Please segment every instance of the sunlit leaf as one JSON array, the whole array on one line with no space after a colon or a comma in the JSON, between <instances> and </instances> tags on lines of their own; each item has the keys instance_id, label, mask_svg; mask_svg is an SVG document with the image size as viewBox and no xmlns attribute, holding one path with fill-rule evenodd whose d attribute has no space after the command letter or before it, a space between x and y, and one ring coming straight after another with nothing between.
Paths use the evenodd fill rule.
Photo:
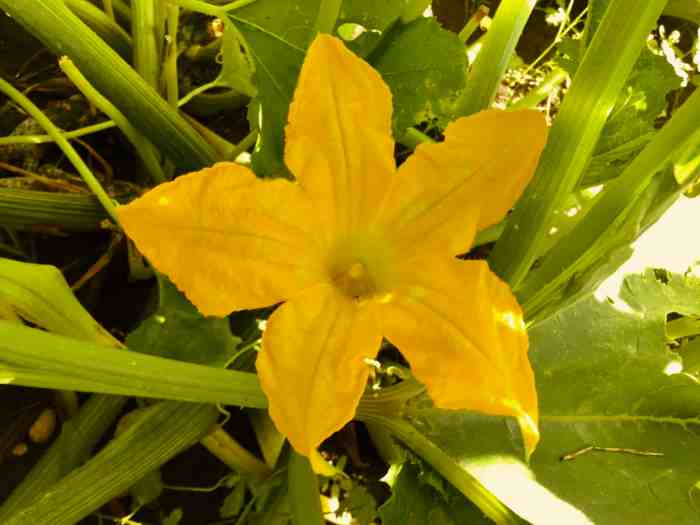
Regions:
<instances>
[{"instance_id":1,"label":"sunlit leaf","mask_svg":"<svg viewBox=\"0 0 700 525\"><path fill-rule=\"evenodd\" d=\"M530 331L531 355L539 392L541 441L531 460L531 467L538 482L554 495L574 505L594 523L636 524L641 523L695 523L699 516L688 494L697 481L700 467L700 386L693 378L677 373L678 356L667 348L664 316L643 314L646 308L653 313L663 303L662 310L682 309L682 300L675 304L670 298L684 295L678 285L674 285L675 293L663 293L661 303L658 291L667 285L653 281L652 273L642 278L632 277L624 289L632 305L600 303L591 297L576 304ZM519 460L516 434L503 433L503 420L453 412L426 410L419 419L427 434L488 486L483 474L471 467L491 460L495 466ZM506 476L493 491L523 491ZM551 509L537 499L531 498L526 510ZM613 449L609 451L593 450L575 454L590 446ZM551 523L572 523L566 519Z\"/></svg>"}]
</instances>

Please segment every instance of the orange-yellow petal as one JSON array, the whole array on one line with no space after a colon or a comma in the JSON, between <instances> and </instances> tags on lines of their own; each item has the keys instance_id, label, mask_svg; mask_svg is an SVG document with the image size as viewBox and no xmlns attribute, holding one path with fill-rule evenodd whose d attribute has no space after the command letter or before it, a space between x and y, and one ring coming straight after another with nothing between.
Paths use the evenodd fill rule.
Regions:
<instances>
[{"instance_id":1,"label":"orange-yellow petal","mask_svg":"<svg viewBox=\"0 0 700 525\"><path fill-rule=\"evenodd\" d=\"M182 176L171 182L158 186L130 204L117 208L122 227L138 248L160 272L165 273L204 315L224 316L235 310L267 306L288 298L319 278L321 267L310 204L299 186L286 180L260 180L248 169L235 163L220 163L201 171Z\"/></svg>"},{"instance_id":2,"label":"orange-yellow petal","mask_svg":"<svg viewBox=\"0 0 700 525\"><path fill-rule=\"evenodd\" d=\"M399 169L380 222L392 231L404 254L423 253L427 250L446 250L451 256L466 252L470 247L476 232L501 220L519 197L532 176L545 143L547 131L544 117L541 113L529 110L508 112L496 110L488 110L455 121L446 128L444 142L433 144L421 144Z\"/></svg>"},{"instance_id":3,"label":"orange-yellow petal","mask_svg":"<svg viewBox=\"0 0 700 525\"><path fill-rule=\"evenodd\" d=\"M494 415L515 416L519 421L528 453L532 452L538 440L538 411L534 377L527 355L528 341L520 308L507 285L491 272L484 261L464 261L446 258L434 259L425 257L415 260L403 269L399 278L401 282L390 301L380 311L384 336L400 350L410 363L415 377L425 384L436 406L448 409L467 409Z\"/></svg>"},{"instance_id":4,"label":"orange-yellow petal","mask_svg":"<svg viewBox=\"0 0 700 525\"><path fill-rule=\"evenodd\" d=\"M381 343L381 335L371 302L359 303L347 298L329 285L320 285L308 289L279 307L268 320L256 366L263 390L268 397L270 416L280 432L284 434L299 453L307 456L325 439L352 419L366 384L369 370L363 358L375 356Z\"/></svg>"},{"instance_id":5,"label":"orange-yellow petal","mask_svg":"<svg viewBox=\"0 0 700 525\"><path fill-rule=\"evenodd\" d=\"M349 51L339 39L321 34L312 42L300 73L297 86L289 112L289 122L286 128L285 162L312 200L320 221L319 225L329 241L338 234L346 234L370 223L385 196L395 170L393 141L391 137L391 94L379 74L366 63Z\"/></svg>"}]
</instances>

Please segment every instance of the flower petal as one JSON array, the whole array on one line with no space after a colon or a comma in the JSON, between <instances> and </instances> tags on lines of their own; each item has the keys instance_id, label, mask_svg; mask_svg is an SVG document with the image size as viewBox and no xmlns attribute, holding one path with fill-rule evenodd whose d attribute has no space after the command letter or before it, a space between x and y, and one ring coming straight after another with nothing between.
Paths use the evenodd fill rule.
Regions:
<instances>
[{"instance_id":1,"label":"flower petal","mask_svg":"<svg viewBox=\"0 0 700 525\"><path fill-rule=\"evenodd\" d=\"M451 123L445 130L445 139L443 143L419 145L412 156L400 167L380 221L393 233L405 252L418 253L433 249L447 249L451 256L466 252L470 247L476 232L500 221L516 201L531 178L546 140L546 123L543 115L535 111L511 111L487 110Z\"/></svg>"},{"instance_id":2,"label":"flower petal","mask_svg":"<svg viewBox=\"0 0 700 525\"><path fill-rule=\"evenodd\" d=\"M426 385L436 406L448 409L469 409L489 414L515 416L519 421L528 453L534 450L539 435L537 430L538 412L534 376L527 356L528 342L519 305L507 285L491 272L485 262L422 258L413 261L410 267L406 267L399 279L403 282L397 289L392 300L383 306L381 313L383 334L408 358L415 376Z\"/></svg>"},{"instance_id":3,"label":"flower petal","mask_svg":"<svg viewBox=\"0 0 700 525\"><path fill-rule=\"evenodd\" d=\"M321 34L312 42L300 73L297 87L289 112L289 123L286 129L285 162L312 199L327 239L332 239L371 222L385 196L395 171L393 140L391 136L391 117L392 107L390 91L377 72L347 49L339 39Z\"/></svg>"},{"instance_id":4,"label":"flower petal","mask_svg":"<svg viewBox=\"0 0 700 525\"><path fill-rule=\"evenodd\" d=\"M358 303L342 295L331 286L320 285L308 289L279 307L268 320L256 366L262 387L268 398L270 415L279 431L283 433L298 452L307 456L326 438L350 421L365 387L369 369L362 358L375 356L382 341L372 302Z\"/></svg>"},{"instance_id":5,"label":"flower petal","mask_svg":"<svg viewBox=\"0 0 700 525\"><path fill-rule=\"evenodd\" d=\"M171 182L158 186L130 204L118 208L119 219L126 233L158 270L166 274L204 315L224 316L234 310L262 307L284 300L319 278L321 265L316 242L310 204L298 185L285 180L259 180L248 168L232 163L220 163L201 171L182 176Z\"/></svg>"}]
</instances>

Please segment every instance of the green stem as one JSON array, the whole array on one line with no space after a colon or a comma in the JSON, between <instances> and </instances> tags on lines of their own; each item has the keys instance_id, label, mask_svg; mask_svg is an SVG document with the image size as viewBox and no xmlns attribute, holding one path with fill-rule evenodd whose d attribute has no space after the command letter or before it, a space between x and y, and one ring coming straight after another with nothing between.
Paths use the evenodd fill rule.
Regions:
<instances>
[{"instance_id":1,"label":"green stem","mask_svg":"<svg viewBox=\"0 0 700 525\"><path fill-rule=\"evenodd\" d=\"M255 374L222 369L182 362L122 349L116 349L53 334L37 329L0 320L0 383L43 388L49 388L205 403L220 403L260 409L267 408L267 401ZM369 394L361 399L357 412L358 418L373 416L384 417L388 414L396 414L401 400L410 399L421 387L406 380L406 385L388 388L377 394Z\"/></svg>"},{"instance_id":2,"label":"green stem","mask_svg":"<svg viewBox=\"0 0 700 525\"><path fill-rule=\"evenodd\" d=\"M160 17L156 11L156 0L132 0L131 5L132 16L131 20L134 52L133 53L133 67L154 91L160 92L160 52L161 46L157 38L156 24Z\"/></svg>"},{"instance_id":3,"label":"green stem","mask_svg":"<svg viewBox=\"0 0 700 525\"><path fill-rule=\"evenodd\" d=\"M561 25L553 41L539 56L526 67L523 74L527 73L534 68L561 42L562 38L578 24L588 12L588 6L581 11L577 17L566 26ZM567 19L573 6L573 0L569 4L565 15Z\"/></svg>"},{"instance_id":4,"label":"green stem","mask_svg":"<svg viewBox=\"0 0 700 525\"><path fill-rule=\"evenodd\" d=\"M482 48L468 76L466 88L457 101L455 107L455 114L462 116L467 116L490 107L502 78L510 62L518 40L536 2L532 0L503 0L500 4L491 24Z\"/></svg>"},{"instance_id":5,"label":"green stem","mask_svg":"<svg viewBox=\"0 0 700 525\"><path fill-rule=\"evenodd\" d=\"M219 426L218 426L208 434L201 440L201 444L214 455L232 469L242 474L250 476L259 481L265 480L272 474L272 470L267 464L260 460L237 442Z\"/></svg>"},{"instance_id":6,"label":"green stem","mask_svg":"<svg viewBox=\"0 0 700 525\"><path fill-rule=\"evenodd\" d=\"M189 10L212 16L219 17L225 16L229 12L246 6L256 1L257 0L239 0L225 4L216 6L205 2L201 0L170 0L172 3Z\"/></svg>"},{"instance_id":7,"label":"green stem","mask_svg":"<svg viewBox=\"0 0 700 525\"><path fill-rule=\"evenodd\" d=\"M134 424L108 444L87 463L69 474L51 487L32 503L2 522L6 525L73 525L112 499L122 494L132 485L179 453L193 445L207 433L219 415L215 407L190 403L162 402L148 408Z\"/></svg>"},{"instance_id":8,"label":"green stem","mask_svg":"<svg viewBox=\"0 0 700 525\"><path fill-rule=\"evenodd\" d=\"M662 11L665 0L650 0L641 4L630 0L611 3L578 69L576 77L562 104L549 135L549 139L532 182L528 186L509 219L504 232L491 255L490 262L494 271L516 289L528 272L546 239L553 215L578 184L591 157L601 131L630 72L641 51L647 36Z\"/></svg>"},{"instance_id":9,"label":"green stem","mask_svg":"<svg viewBox=\"0 0 700 525\"><path fill-rule=\"evenodd\" d=\"M388 465L400 464L407 459L401 448L397 444L390 432L382 426L376 423L370 422L364 422L373 444L381 459Z\"/></svg>"},{"instance_id":10,"label":"green stem","mask_svg":"<svg viewBox=\"0 0 700 525\"><path fill-rule=\"evenodd\" d=\"M106 395L94 395L80 409L77 416L66 422L59 436L27 475L0 507L0 519L4 523L9 516L31 506L47 493L49 488L81 463L92 451L98 441L124 407L128 398Z\"/></svg>"},{"instance_id":11,"label":"green stem","mask_svg":"<svg viewBox=\"0 0 700 525\"><path fill-rule=\"evenodd\" d=\"M477 10L469 19L461 31L459 32L458 37L463 43L467 42L474 32L479 26L482 19L489 14L489 7L482 5Z\"/></svg>"},{"instance_id":12,"label":"green stem","mask_svg":"<svg viewBox=\"0 0 700 525\"><path fill-rule=\"evenodd\" d=\"M0 137L0 146L15 144L37 144L53 142L55 140L49 135L10 135L12 136ZM81 128L67 132L61 132L65 139L70 139L77 138L94 133L114 128L117 125L111 120ZM195 88L178 101L178 106L180 107L186 104L193 98L205 91L217 85L215 81Z\"/></svg>"},{"instance_id":13,"label":"green stem","mask_svg":"<svg viewBox=\"0 0 700 525\"><path fill-rule=\"evenodd\" d=\"M102 0L104 10L107 15L110 19L115 20L115 15L114 8L112 2L112 0Z\"/></svg>"},{"instance_id":14,"label":"green stem","mask_svg":"<svg viewBox=\"0 0 700 525\"><path fill-rule=\"evenodd\" d=\"M577 272L581 272L606 256L618 243L621 235L627 235L623 228L656 175L678 151L700 144L700 130L698 126L700 111L700 90L696 90L652 139L644 149L627 167L621 175L608 183L603 193L590 210L572 230L558 241L545 257L543 264L525 280L518 294L526 314L531 315L544 306L555 291L565 285ZM683 186L677 186L679 192Z\"/></svg>"},{"instance_id":15,"label":"green stem","mask_svg":"<svg viewBox=\"0 0 700 525\"><path fill-rule=\"evenodd\" d=\"M307 458L292 451L290 455L288 467L288 481L289 499L292 517L292 524L297 525L321 525L325 524L321 507L318 480Z\"/></svg>"},{"instance_id":16,"label":"green stem","mask_svg":"<svg viewBox=\"0 0 700 525\"><path fill-rule=\"evenodd\" d=\"M409 127L404 133L398 140L399 143L406 147L411 149L415 149L419 144L424 143L435 143L436 141L426 134L420 131L413 127Z\"/></svg>"},{"instance_id":17,"label":"green stem","mask_svg":"<svg viewBox=\"0 0 700 525\"><path fill-rule=\"evenodd\" d=\"M0 188L0 224L6 227L21 230L53 226L70 231L98 231L102 229L101 222L108 217L104 210L94 196L86 194L82 195L6 188Z\"/></svg>"},{"instance_id":18,"label":"green stem","mask_svg":"<svg viewBox=\"0 0 700 525\"><path fill-rule=\"evenodd\" d=\"M531 109L537 107L541 102L545 100L568 78L568 74L561 68L556 67L552 69L538 86L524 97L508 107L509 110Z\"/></svg>"},{"instance_id":19,"label":"green stem","mask_svg":"<svg viewBox=\"0 0 700 525\"><path fill-rule=\"evenodd\" d=\"M458 462L419 432L409 423L400 419L373 415L360 418L363 420L383 427L415 453L422 458L465 496L470 500L489 518L499 525L507 524L514 525L519 524L519 519L474 477L460 466Z\"/></svg>"},{"instance_id":20,"label":"green stem","mask_svg":"<svg viewBox=\"0 0 700 525\"><path fill-rule=\"evenodd\" d=\"M86 0L64 0L66 5L70 10L123 58L128 61L131 57L132 51L132 40L130 35L101 10Z\"/></svg>"},{"instance_id":21,"label":"green stem","mask_svg":"<svg viewBox=\"0 0 700 525\"><path fill-rule=\"evenodd\" d=\"M154 183L158 184L166 181L157 156L157 151L146 137L142 135L116 107L96 90L81 73L71 60L63 56L59 61L59 65L66 75L89 101L110 118L125 135L134 147L145 166Z\"/></svg>"},{"instance_id":22,"label":"green stem","mask_svg":"<svg viewBox=\"0 0 700 525\"><path fill-rule=\"evenodd\" d=\"M225 158L228 160L234 161L240 154L249 150L255 143L257 139L259 134L258 130L252 130L228 153Z\"/></svg>"},{"instance_id":23,"label":"green stem","mask_svg":"<svg viewBox=\"0 0 700 525\"><path fill-rule=\"evenodd\" d=\"M39 144L53 142L53 137L49 135L12 135L4 137L0 137L0 146L15 144ZM116 124L111 121L104 122L88 126L71 131L61 133L64 138L69 139L77 138L94 133L114 128Z\"/></svg>"},{"instance_id":24,"label":"green stem","mask_svg":"<svg viewBox=\"0 0 700 525\"><path fill-rule=\"evenodd\" d=\"M49 388L205 403L221 403L256 408L267 408L267 401L255 374L221 369L162 358L127 350L111 348L58 335L0 320L0 383Z\"/></svg>"},{"instance_id":25,"label":"green stem","mask_svg":"<svg viewBox=\"0 0 700 525\"><path fill-rule=\"evenodd\" d=\"M178 108L179 89L178 82L178 54L177 37L179 21L179 7L175 5L169 5L167 9L167 29L168 41L165 59L163 66L163 74L165 78L166 96L169 104L176 109Z\"/></svg>"},{"instance_id":26,"label":"green stem","mask_svg":"<svg viewBox=\"0 0 700 525\"><path fill-rule=\"evenodd\" d=\"M21 107L52 137L57 145L71 162L82 178L85 183L96 196L107 212L117 225L119 224L114 203L79 155L72 146L65 138L57 127L46 117L44 113L25 96L2 78L0 78L0 90Z\"/></svg>"}]
</instances>

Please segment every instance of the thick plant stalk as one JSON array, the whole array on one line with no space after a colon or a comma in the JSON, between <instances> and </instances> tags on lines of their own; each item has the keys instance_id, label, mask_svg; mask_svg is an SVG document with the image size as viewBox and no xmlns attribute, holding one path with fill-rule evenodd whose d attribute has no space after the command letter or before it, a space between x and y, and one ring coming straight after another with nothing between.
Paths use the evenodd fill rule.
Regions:
<instances>
[{"instance_id":1,"label":"thick plant stalk","mask_svg":"<svg viewBox=\"0 0 700 525\"><path fill-rule=\"evenodd\" d=\"M101 229L101 222L108 217L102 206L94 196L88 195L65 194L4 188L0 188L0 222L3 226L19 230L46 227L55 227L72 231L96 231Z\"/></svg>"},{"instance_id":2,"label":"thick plant stalk","mask_svg":"<svg viewBox=\"0 0 700 525\"><path fill-rule=\"evenodd\" d=\"M491 256L490 262L493 270L516 289L527 273L538 254L542 243L546 236L553 213L576 187L591 156L601 131L625 82L665 4L665 0L651 0L641 3L634 0L619 0L611 3L580 65L573 83L562 104L533 180L518 203Z\"/></svg>"},{"instance_id":3,"label":"thick plant stalk","mask_svg":"<svg viewBox=\"0 0 700 525\"><path fill-rule=\"evenodd\" d=\"M65 423L60 435L29 473L0 507L0 522L4 523L7 518L41 499L47 489L87 458L103 434L114 421L128 399L121 396L95 395L83 405L76 417Z\"/></svg>"},{"instance_id":4,"label":"thick plant stalk","mask_svg":"<svg viewBox=\"0 0 700 525\"><path fill-rule=\"evenodd\" d=\"M187 122L175 111L108 45L68 9L62 1L46 0L0 0L0 9L5 11L45 44L49 50L58 55L67 55L76 65L94 87L108 99L162 152L180 169L193 171L214 163L217 159L215 152Z\"/></svg>"},{"instance_id":5,"label":"thick plant stalk","mask_svg":"<svg viewBox=\"0 0 700 525\"><path fill-rule=\"evenodd\" d=\"M132 426L113 440L87 463L75 470L55 484L31 505L3 520L4 525L72 525L96 510L111 499L120 495L132 485L179 453L188 448L208 433L218 417L218 410L212 405L172 402L162 402L148 408Z\"/></svg>"},{"instance_id":6,"label":"thick plant stalk","mask_svg":"<svg viewBox=\"0 0 700 525\"><path fill-rule=\"evenodd\" d=\"M575 273L580 272L606 255L607 251L616 245L621 228L654 177L678 151L700 143L700 91L696 91L691 96L653 138L645 148L627 167L619 177L609 182L603 194L581 221L548 252L541 267L530 274L519 291L519 299L523 302L527 314L534 313L545 305L549 296L558 288L564 285ZM683 187L679 185L677 189L679 195Z\"/></svg>"},{"instance_id":7,"label":"thick plant stalk","mask_svg":"<svg viewBox=\"0 0 700 525\"><path fill-rule=\"evenodd\" d=\"M86 24L117 52L120 56L126 60L130 60L132 53L132 41L131 36L111 19L101 10L87 0L65 0L66 6L79 18Z\"/></svg>"}]
</instances>

